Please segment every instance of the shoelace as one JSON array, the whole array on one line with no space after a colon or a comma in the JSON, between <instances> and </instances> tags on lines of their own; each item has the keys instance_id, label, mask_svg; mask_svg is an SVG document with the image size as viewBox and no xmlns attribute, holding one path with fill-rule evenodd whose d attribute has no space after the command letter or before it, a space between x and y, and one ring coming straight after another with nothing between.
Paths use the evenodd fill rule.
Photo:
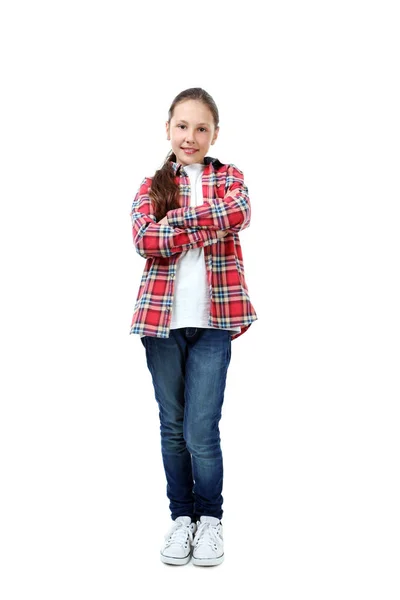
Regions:
<instances>
[{"instance_id":1,"label":"shoelace","mask_svg":"<svg viewBox=\"0 0 400 600\"><path fill-rule=\"evenodd\" d=\"M173 525L170 530L165 536L166 543L166 547L176 543L179 544L185 544L188 537L191 545L193 541L193 533L190 526L186 526L179 522Z\"/></svg>"},{"instance_id":2,"label":"shoelace","mask_svg":"<svg viewBox=\"0 0 400 600\"><path fill-rule=\"evenodd\" d=\"M207 522L199 524L193 543L194 546L199 545L200 543L209 545L215 549L221 541L221 539L218 535L218 526L214 526Z\"/></svg>"}]
</instances>

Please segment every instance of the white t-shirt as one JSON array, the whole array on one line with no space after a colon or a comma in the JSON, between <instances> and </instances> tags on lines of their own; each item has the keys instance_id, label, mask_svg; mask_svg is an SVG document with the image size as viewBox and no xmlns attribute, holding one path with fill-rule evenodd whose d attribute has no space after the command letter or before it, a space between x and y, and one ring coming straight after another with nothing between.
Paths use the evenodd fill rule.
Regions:
<instances>
[{"instance_id":1,"label":"white t-shirt","mask_svg":"<svg viewBox=\"0 0 400 600\"><path fill-rule=\"evenodd\" d=\"M174 329L186 327L205 328L216 328L208 325L208 321L210 306L210 293L204 254L204 247L190 249L181 253L176 265L175 284L170 329ZM200 163L193 163L184 167L190 179L191 189L190 206L198 206L204 204L202 189L202 175L205 165ZM239 332L241 328L226 327L232 331Z\"/></svg>"}]
</instances>

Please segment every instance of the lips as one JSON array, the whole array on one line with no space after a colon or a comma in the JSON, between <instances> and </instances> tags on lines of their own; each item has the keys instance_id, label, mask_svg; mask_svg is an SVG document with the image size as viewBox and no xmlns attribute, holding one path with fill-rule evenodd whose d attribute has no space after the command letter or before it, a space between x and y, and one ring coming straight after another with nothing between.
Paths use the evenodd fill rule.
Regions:
<instances>
[{"instance_id":1,"label":"lips","mask_svg":"<svg viewBox=\"0 0 400 600\"><path fill-rule=\"evenodd\" d=\"M186 148L182 148L186 154L193 154L198 151L196 149Z\"/></svg>"}]
</instances>

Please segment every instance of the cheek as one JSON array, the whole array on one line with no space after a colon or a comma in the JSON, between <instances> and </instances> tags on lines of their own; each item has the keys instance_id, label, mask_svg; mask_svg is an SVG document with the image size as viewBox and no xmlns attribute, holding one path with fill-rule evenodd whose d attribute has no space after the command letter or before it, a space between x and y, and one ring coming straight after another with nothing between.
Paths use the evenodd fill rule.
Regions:
<instances>
[{"instance_id":1,"label":"cheek","mask_svg":"<svg viewBox=\"0 0 400 600\"><path fill-rule=\"evenodd\" d=\"M179 129L174 129L176 130L173 130L172 134L171 134L174 139L181 139L183 137L184 133L184 131Z\"/></svg>"},{"instance_id":2,"label":"cheek","mask_svg":"<svg viewBox=\"0 0 400 600\"><path fill-rule=\"evenodd\" d=\"M176 133L175 133L171 135L171 142L175 144L176 145L180 145L181 143L182 136Z\"/></svg>"}]
</instances>

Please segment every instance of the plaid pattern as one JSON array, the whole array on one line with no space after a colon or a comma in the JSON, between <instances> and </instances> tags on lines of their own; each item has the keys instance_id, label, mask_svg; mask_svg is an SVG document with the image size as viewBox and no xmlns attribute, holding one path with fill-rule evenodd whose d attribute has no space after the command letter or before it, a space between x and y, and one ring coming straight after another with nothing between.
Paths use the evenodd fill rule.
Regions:
<instances>
[{"instance_id":1,"label":"plaid pattern","mask_svg":"<svg viewBox=\"0 0 400 600\"><path fill-rule=\"evenodd\" d=\"M137 252L146 259L132 318L130 334L141 334L165 338L169 337L176 265L182 251L203 246L210 293L210 305L209 326L220 328L241 327L240 332L232 332L232 340L243 334L258 317L251 303L245 278L242 252L238 233L250 224L251 210L247 187L244 182L243 173L234 164L222 164L219 160L207 156L204 160L205 166L202 176L203 206L190 207L191 188L189 177L182 164L170 161L175 173L175 181L179 185L181 207L167 212L168 224L157 224L148 193L152 179L147 176L143 179L133 201L131 214L133 241ZM224 238L217 239L217 230L230 230Z\"/></svg>"}]
</instances>

